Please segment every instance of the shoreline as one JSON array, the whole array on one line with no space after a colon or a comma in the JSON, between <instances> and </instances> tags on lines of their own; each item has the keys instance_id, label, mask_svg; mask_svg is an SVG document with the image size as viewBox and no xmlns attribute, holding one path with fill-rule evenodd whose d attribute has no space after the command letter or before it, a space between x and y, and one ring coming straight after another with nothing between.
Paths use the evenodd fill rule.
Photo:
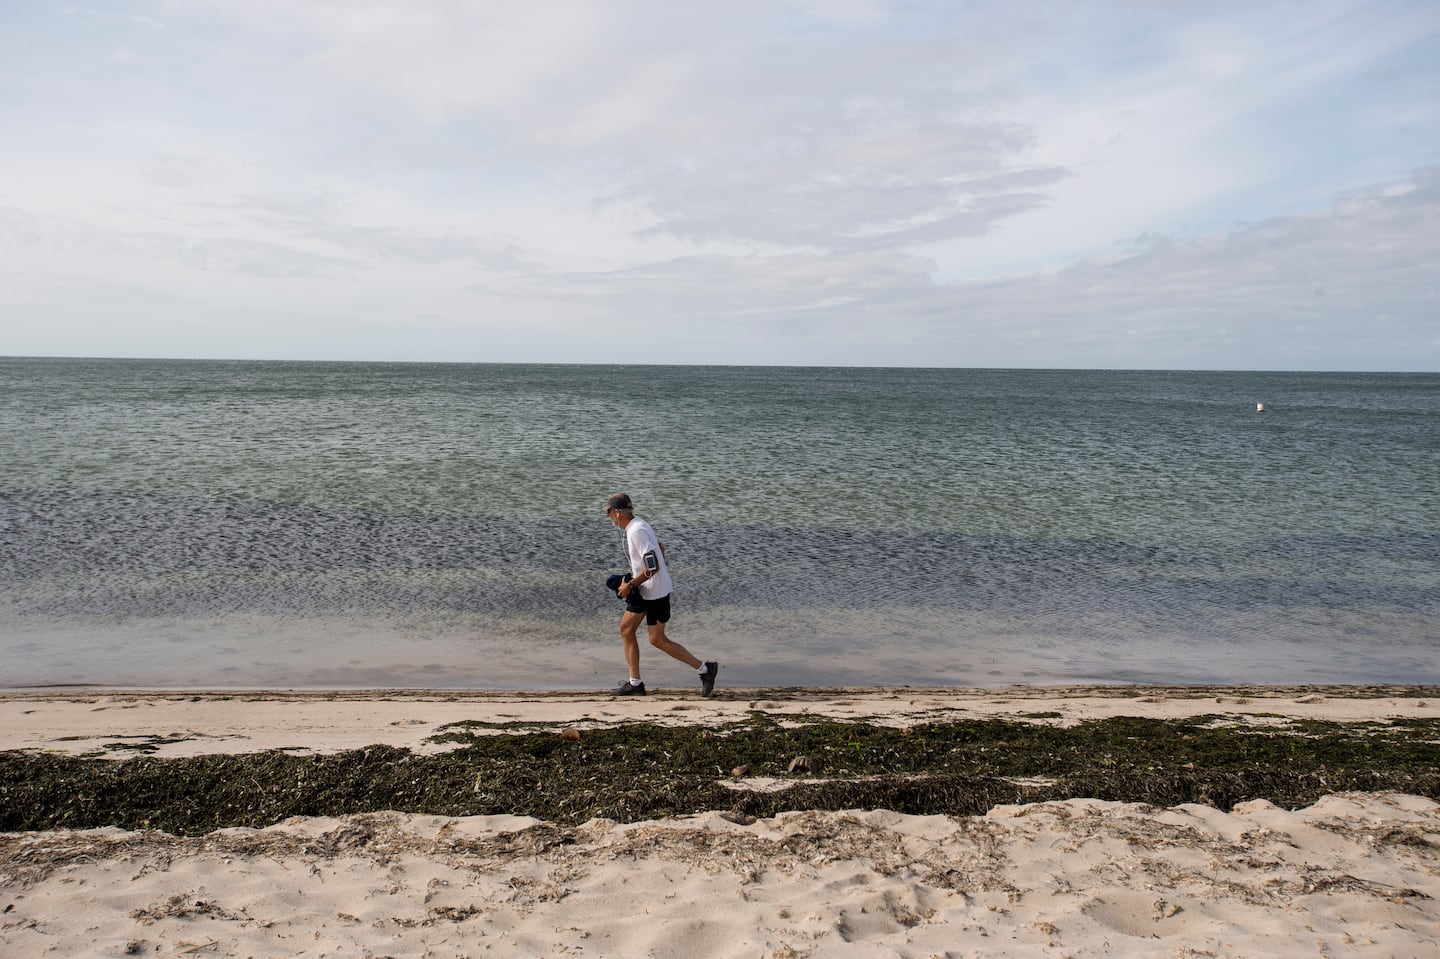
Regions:
<instances>
[{"instance_id":1,"label":"shoreline","mask_svg":"<svg viewBox=\"0 0 1440 959\"><path fill-rule=\"evenodd\" d=\"M802 688L655 691L641 699L568 691L50 689L0 692L0 784L6 800L93 826L0 833L0 951L19 955L292 956L634 955L795 959L862 956L1161 956L1428 955L1440 937L1440 686L1085 686L990 689Z\"/></svg>"},{"instance_id":2,"label":"shoreline","mask_svg":"<svg viewBox=\"0 0 1440 959\"><path fill-rule=\"evenodd\" d=\"M97 687L0 691L0 751L43 750L75 756L93 751L99 742L124 736L162 740L146 752L159 758L286 749L317 755L378 744L428 753L442 750L426 740L440 727L473 719L535 729L563 726L598 728L640 721L673 726L735 722L757 711L793 719L828 719L900 726L965 719L1016 719L1035 712L1054 713L1053 722L1068 723L1122 716L1177 720L1218 713L1261 725L1275 717L1348 723L1392 716L1440 720L1440 686L1014 686L1005 688L817 687L718 688L713 698L701 699L695 691L658 688L645 697L615 698L604 692L481 690L146 690Z\"/></svg>"}]
</instances>

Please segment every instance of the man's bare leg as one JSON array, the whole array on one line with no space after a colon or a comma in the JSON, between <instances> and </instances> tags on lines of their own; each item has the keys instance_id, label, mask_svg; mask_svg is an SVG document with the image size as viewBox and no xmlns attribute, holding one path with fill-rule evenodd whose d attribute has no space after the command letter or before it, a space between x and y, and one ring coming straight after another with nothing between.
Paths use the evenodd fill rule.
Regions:
<instances>
[{"instance_id":1,"label":"man's bare leg","mask_svg":"<svg viewBox=\"0 0 1440 959\"><path fill-rule=\"evenodd\" d=\"M622 616L620 631L626 661L631 679L641 679L640 666L640 651L637 637L638 627L644 619L644 614L627 610Z\"/></svg>"},{"instance_id":2,"label":"man's bare leg","mask_svg":"<svg viewBox=\"0 0 1440 959\"><path fill-rule=\"evenodd\" d=\"M665 631L665 624L659 623L648 626L648 632L650 644L675 659L685 663L698 670L703 666L702 662L692 654L682 645L668 638ZM638 664L638 647L635 660ZM637 625L640 614L637 614Z\"/></svg>"}]
</instances>

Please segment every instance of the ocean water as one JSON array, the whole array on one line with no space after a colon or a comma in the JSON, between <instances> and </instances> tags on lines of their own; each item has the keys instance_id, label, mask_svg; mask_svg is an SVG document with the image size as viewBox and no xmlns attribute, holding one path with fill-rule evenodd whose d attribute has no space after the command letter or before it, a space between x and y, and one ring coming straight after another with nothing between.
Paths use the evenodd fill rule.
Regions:
<instances>
[{"instance_id":1,"label":"ocean water","mask_svg":"<svg viewBox=\"0 0 1440 959\"><path fill-rule=\"evenodd\" d=\"M602 585L624 562L621 535L602 515L605 496L624 489L660 533L676 579L671 636L722 666L721 685L867 684L1440 682L1440 374L1364 374L673 367L0 359L0 686L606 688L623 677L618 602ZM642 663L652 688L695 686L693 672L646 647Z\"/></svg>"}]
</instances>

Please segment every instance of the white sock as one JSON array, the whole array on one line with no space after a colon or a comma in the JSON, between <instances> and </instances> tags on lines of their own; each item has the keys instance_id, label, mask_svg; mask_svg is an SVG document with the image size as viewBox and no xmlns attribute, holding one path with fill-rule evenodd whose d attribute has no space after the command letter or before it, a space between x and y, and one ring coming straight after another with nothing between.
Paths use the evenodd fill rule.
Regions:
<instances>
[{"instance_id":1,"label":"white sock","mask_svg":"<svg viewBox=\"0 0 1440 959\"><path fill-rule=\"evenodd\" d=\"M642 685L642 680L635 678L630 678L629 682L631 686L637 686Z\"/></svg>"}]
</instances>

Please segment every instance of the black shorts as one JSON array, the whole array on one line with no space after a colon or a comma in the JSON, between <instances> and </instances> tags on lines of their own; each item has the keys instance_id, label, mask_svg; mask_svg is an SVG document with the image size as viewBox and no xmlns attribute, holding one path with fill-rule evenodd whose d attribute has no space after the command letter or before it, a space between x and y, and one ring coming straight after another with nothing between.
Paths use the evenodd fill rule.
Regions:
<instances>
[{"instance_id":1,"label":"black shorts","mask_svg":"<svg viewBox=\"0 0 1440 959\"><path fill-rule=\"evenodd\" d=\"M654 625L668 622L671 616L670 595L653 600L646 600L640 594L638 589L632 589L626 599L626 608L629 612L645 614L647 625Z\"/></svg>"}]
</instances>

